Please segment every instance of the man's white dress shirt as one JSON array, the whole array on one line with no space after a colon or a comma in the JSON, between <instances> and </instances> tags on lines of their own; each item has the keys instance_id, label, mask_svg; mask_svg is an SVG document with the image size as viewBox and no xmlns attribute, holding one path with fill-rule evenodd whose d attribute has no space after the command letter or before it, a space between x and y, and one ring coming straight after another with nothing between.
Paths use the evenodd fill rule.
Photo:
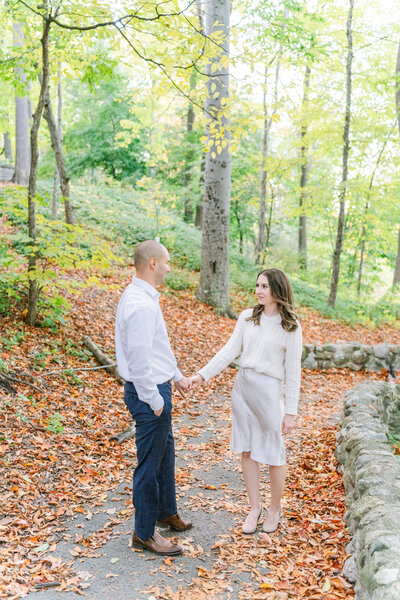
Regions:
<instances>
[{"instance_id":1,"label":"man's white dress shirt","mask_svg":"<svg viewBox=\"0 0 400 600\"><path fill-rule=\"evenodd\" d=\"M117 365L119 373L125 380L134 384L140 400L149 404L153 411L159 410L165 404L156 386L172 379L177 383L182 377L171 349L165 324L159 303L159 294L156 289L144 280L134 277L131 282L124 291L118 305L115 332Z\"/></svg>"}]
</instances>

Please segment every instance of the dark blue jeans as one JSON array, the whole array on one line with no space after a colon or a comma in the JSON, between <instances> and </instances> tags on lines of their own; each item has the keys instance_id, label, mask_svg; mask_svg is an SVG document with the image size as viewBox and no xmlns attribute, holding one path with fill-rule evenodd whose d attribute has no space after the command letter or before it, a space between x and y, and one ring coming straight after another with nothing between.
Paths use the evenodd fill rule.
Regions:
<instances>
[{"instance_id":1,"label":"dark blue jeans","mask_svg":"<svg viewBox=\"0 0 400 600\"><path fill-rule=\"evenodd\" d=\"M133 477L133 502L135 509L135 533L142 539L147 539L153 535L155 528L156 520L166 518L177 513L175 483L175 453L171 419L171 383L167 382L157 386L164 401L163 411L158 418L149 405L139 399L134 385L130 382L126 382L124 390L124 401L136 424L137 465Z\"/></svg>"}]
</instances>

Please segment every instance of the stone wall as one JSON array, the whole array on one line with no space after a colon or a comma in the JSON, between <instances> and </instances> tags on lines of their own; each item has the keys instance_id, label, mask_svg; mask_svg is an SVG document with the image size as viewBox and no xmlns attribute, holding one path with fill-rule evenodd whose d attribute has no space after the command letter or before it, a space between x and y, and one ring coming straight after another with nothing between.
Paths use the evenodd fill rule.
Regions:
<instances>
[{"instance_id":1,"label":"stone wall","mask_svg":"<svg viewBox=\"0 0 400 600\"><path fill-rule=\"evenodd\" d=\"M347 527L352 537L352 541L347 549L352 555L347 559L343 570L344 574L355 586L356 600L400 600L400 457L394 455L391 445L387 439L387 433L400 433L400 386L383 382L363 382L346 393L340 431L337 435L337 444L336 455L341 465L346 495L347 511L345 517Z\"/></svg>"},{"instance_id":2,"label":"stone wall","mask_svg":"<svg viewBox=\"0 0 400 600\"><path fill-rule=\"evenodd\" d=\"M358 371L362 369L369 371L379 371L384 368L388 368L389 360L394 370L400 370L400 346L383 343L372 346L364 345L359 342L355 341L354 342L336 343L317 345L306 344L303 346L302 361L302 367L306 369L315 369L346 368L354 371Z\"/></svg>"}]
</instances>

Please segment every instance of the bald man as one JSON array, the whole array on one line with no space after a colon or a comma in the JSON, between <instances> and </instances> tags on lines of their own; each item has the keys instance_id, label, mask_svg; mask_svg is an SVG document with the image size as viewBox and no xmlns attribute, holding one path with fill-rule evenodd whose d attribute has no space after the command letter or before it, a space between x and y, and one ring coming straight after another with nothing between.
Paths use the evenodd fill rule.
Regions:
<instances>
[{"instance_id":1,"label":"bald man","mask_svg":"<svg viewBox=\"0 0 400 600\"><path fill-rule=\"evenodd\" d=\"M155 528L156 524L178 531L186 531L193 524L183 521L177 511L175 484L175 455L171 419L171 378L180 393L184 395L190 388L190 380L180 372L171 349L164 321L159 304L159 294L156 288L163 283L169 270L169 253L163 245L150 239L135 247L134 258L136 274L124 292L118 304L116 323L116 353L119 374L125 379L124 400L136 424L137 465L133 477L133 503L135 507L135 528L132 539L132 545L162 555L176 555L182 552L181 547L166 540Z\"/></svg>"}]
</instances>

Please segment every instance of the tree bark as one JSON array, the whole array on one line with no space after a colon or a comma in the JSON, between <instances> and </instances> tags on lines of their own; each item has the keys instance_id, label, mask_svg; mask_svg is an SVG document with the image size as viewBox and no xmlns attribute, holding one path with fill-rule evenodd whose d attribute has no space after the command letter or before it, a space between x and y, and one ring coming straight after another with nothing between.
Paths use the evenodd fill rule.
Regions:
<instances>
[{"instance_id":1,"label":"tree bark","mask_svg":"<svg viewBox=\"0 0 400 600\"><path fill-rule=\"evenodd\" d=\"M193 222L193 202L192 195L189 189L192 178L194 152L192 135L195 117L193 102L189 99L186 121L186 138L187 148L185 154L184 181L184 220L187 222ZM196 71L193 70L190 80L190 90L193 91L196 86Z\"/></svg>"},{"instance_id":2,"label":"tree bark","mask_svg":"<svg viewBox=\"0 0 400 600\"><path fill-rule=\"evenodd\" d=\"M352 71L352 61L353 57L352 42L352 21L354 4L354 0L349 0L350 5L349 10L346 31L348 46L346 70L346 100L345 119L343 135L342 177L341 184L341 190L339 196L339 206L340 204L336 241L333 257L333 261L331 283L328 305L334 307L336 299L339 279L340 266L340 262L343 244L343 236L345 216L345 203L347 188L348 169L349 139L351 111Z\"/></svg>"},{"instance_id":3,"label":"tree bark","mask_svg":"<svg viewBox=\"0 0 400 600\"><path fill-rule=\"evenodd\" d=\"M58 200L59 178L57 166L57 165L55 165L53 179L53 188L52 199L51 218L53 221L57 220L57 208Z\"/></svg>"},{"instance_id":4,"label":"tree bark","mask_svg":"<svg viewBox=\"0 0 400 600\"><path fill-rule=\"evenodd\" d=\"M59 79L57 88L58 94L58 125L57 129L61 147L61 149L63 144L62 125L62 98L61 75L60 67L59 66L58 77ZM57 220L57 206L58 194L59 178L58 169L56 163L54 171L53 187L52 204L52 220Z\"/></svg>"},{"instance_id":5,"label":"tree bark","mask_svg":"<svg viewBox=\"0 0 400 600\"><path fill-rule=\"evenodd\" d=\"M13 159L12 152L12 148L10 134L7 130L3 135L4 145L4 151L5 159L10 163L12 163Z\"/></svg>"},{"instance_id":6,"label":"tree bark","mask_svg":"<svg viewBox=\"0 0 400 600\"><path fill-rule=\"evenodd\" d=\"M299 232L298 255L300 269L307 270L307 215L304 206L307 194L306 190L309 167L308 156L308 148L305 142L307 131L307 118L305 112L308 106L308 99L310 83L310 78L311 70L308 64L306 67L304 82L304 88L302 110L301 139L301 166L300 189L300 193L299 206L300 210L299 219Z\"/></svg>"},{"instance_id":7,"label":"tree bark","mask_svg":"<svg viewBox=\"0 0 400 600\"><path fill-rule=\"evenodd\" d=\"M266 237L263 254L262 255L261 265L265 264L266 257L269 246L270 240L270 236L272 224L272 219L274 204L275 195L274 192L272 185L271 186L271 199L269 209L268 221L266 225Z\"/></svg>"},{"instance_id":8,"label":"tree bark","mask_svg":"<svg viewBox=\"0 0 400 600\"><path fill-rule=\"evenodd\" d=\"M399 43L397 56L396 67L395 92L395 101L397 118L399 129L399 133L400 131L400 41Z\"/></svg>"},{"instance_id":9,"label":"tree bark","mask_svg":"<svg viewBox=\"0 0 400 600\"><path fill-rule=\"evenodd\" d=\"M103 366L106 366L106 370L113 375L119 384L124 384L124 380L119 374L114 362L100 349L98 345L94 343L92 339L88 336L83 336L82 341L84 345L93 355L96 359L99 364Z\"/></svg>"},{"instance_id":10,"label":"tree bark","mask_svg":"<svg viewBox=\"0 0 400 600\"><path fill-rule=\"evenodd\" d=\"M396 90L395 97L396 109L399 131L400 133L400 44L399 42L398 50L396 66L396 84L395 82ZM400 282L400 229L399 227L398 238L398 247L396 259L394 275L393 282L393 286Z\"/></svg>"},{"instance_id":11,"label":"tree bark","mask_svg":"<svg viewBox=\"0 0 400 600\"><path fill-rule=\"evenodd\" d=\"M204 152L201 159L200 166L199 191L199 195L196 194L196 203L194 221L197 228L201 229L202 227L203 206L204 186L205 157ZM204 24L203 11L202 0L195 0L196 7L197 11L198 23L199 23L198 27L200 32L204 32Z\"/></svg>"},{"instance_id":12,"label":"tree bark","mask_svg":"<svg viewBox=\"0 0 400 600\"><path fill-rule=\"evenodd\" d=\"M243 245L244 239L242 222L241 221L238 210L239 200L238 201L237 197L232 206L234 214L235 215L238 226L239 236L239 250L240 254L243 254Z\"/></svg>"},{"instance_id":13,"label":"tree bark","mask_svg":"<svg viewBox=\"0 0 400 600\"><path fill-rule=\"evenodd\" d=\"M265 241L266 229L265 216L266 210L267 180L268 174L266 165L269 149L269 137L274 115L276 114L278 99L278 91L279 75L281 63L282 49L282 44L279 49L278 57L275 72L275 76L273 100L273 105L270 118L268 120L267 97L267 79L268 69L265 67L264 82L265 87L263 97L264 127L261 174L260 201L258 229L258 236L256 246L256 264L260 266L263 261L262 257L265 255Z\"/></svg>"},{"instance_id":14,"label":"tree bark","mask_svg":"<svg viewBox=\"0 0 400 600\"><path fill-rule=\"evenodd\" d=\"M396 260L394 275L393 282L393 286L397 285L400 281L400 228L399 226L398 237L398 246Z\"/></svg>"},{"instance_id":15,"label":"tree bark","mask_svg":"<svg viewBox=\"0 0 400 600\"><path fill-rule=\"evenodd\" d=\"M365 203L363 220L362 221L362 225L361 240L362 238L359 266L357 285L357 295L360 296L362 278L364 261L364 257L366 245L366 226L367 218L369 210L371 195L373 184L376 172L378 168L385 149L393 130L393 126L387 136L380 151L375 165L372 173L368 189L366 202Z\"/></svg>"},{"instance_id":16,"label":"tree bark","mask_svg":"<svg viewBox=\"0 0 400 600\"><path fill-rule=\"evenodd\" d=\"M199 299L216 307L221 314L232 314L229 295L229 239L231 164L229 120L226 111L226 105L229 95L229 69L226 61L224 67L220 63L221 58L227 60L229 53L230 0L213 0L207 5L206 18L206 33L210 34L217 31L222 32L223 38L219 44L221 52L211 60L208 66L207 95L205 107L208 119L206 130L209 150L206 154L205 179L202 237L202 260L199 287L197 293ZM222 136L217 138L216 134Z\"/></svg>"},{"instance_id":17,"label":"tree bark","mask_svg":"<svg viewBox=\"0 0 400 600\"><path fill-rule=\"evenodd\" d=\"M198 198L198 202L196 208L195 221L195 225L198 229L202 229L203 215L204 190L204 179L206 158L205 153L203 153L200 166L199 191Z\"/></svg>"},{"instance_id":18,"label":"tree bark","mask_svg":"<svg viewBox=\"0 0 400 600\"><path fill-rule=\"evenodd\" d=\"M32 247L34 247L37 235L36 226L36 212L35 201L38 163L39 156L38 147L38 133L44 105L45 94L49 84L49 68L48 39L50 27L50 22L44 20L42 38L41 37L43 71L39 97L36 109L33 118L30 135L31 157L31 161L28 190L28 226L29 236L32 241ZM35 273L37 261L37 253L32 249L29 256L28 263L29 290L28 301L28 307L26 319L27 323L31 325L35 324L37 316L37 307L39 292L39 287Z\"/></svg>"},{"instance_id":19,"label":"tree bark","mask_svg":"<svg viewBox=\"0 0 400 600\"><path fill-rule=\"evenodd\" d=\"M266 165L268 153L268 141L270 124L268 120L267 101L267 82L268 70L265 66L264 80L263 101L264 124L261 171L260 205L259 212L258 235L256 246L256 264L260 265L264 248L265 230L266 191L267 185L267 165Z\"/></svg>"},{"instance_id":20,"label":"tree bark","mask_svg":"<svg viewBox=\"0 0 400 600\"><path fill-rule=\"evenodd\" d=\"M28 97L25 93L22 97L17 93L15 97L15 170L13 180L17 185L28 186L31 162L31 153L29 141L29 106ZM20 48L24 45L24 35L22 29L21 23L13 23L13 42L15 47ZM18 84L22 84L25 89L27 88L26 76L22 66L15 67L15 78Z\"/></svg>"},{"instance_id":21,"label":"tree bark","mask_svg":"<svg viewBox=\"0 0 400 600\"><path fill-rule=\"evenodd\" d=\"M58 173L59 173L62 198L64 203L66 224L75 225L75 221L73 209L70 199L69 179L67 173L62 148L62 144L57 127L57 125L52 108L49 87L48 85L45 92L44 107L43 115L48 124L51 140L51 144L54 151Z\"/></svg>"}]
</instances>

